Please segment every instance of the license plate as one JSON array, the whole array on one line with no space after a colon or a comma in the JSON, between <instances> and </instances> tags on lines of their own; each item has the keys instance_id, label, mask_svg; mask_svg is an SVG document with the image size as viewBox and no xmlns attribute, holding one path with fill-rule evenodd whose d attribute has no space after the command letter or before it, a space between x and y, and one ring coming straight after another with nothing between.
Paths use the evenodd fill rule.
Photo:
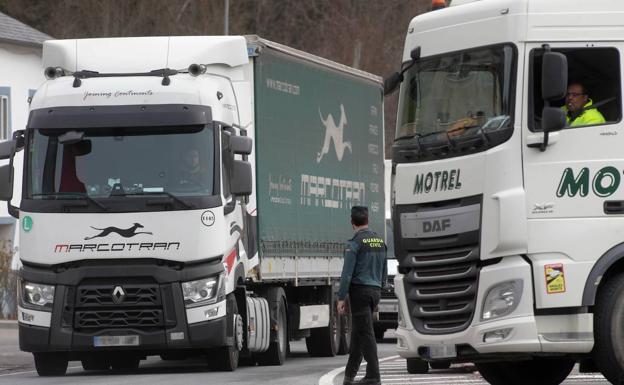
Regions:
<instances>
[{"instance_id":1,"label":"license plate","mask_svg":"<svg viewBox=\"0 0 624 385\"><path fill-rule=\"evenodd\" d=\"M379 312L382 313L397 313L398 311L398 304L379 304L378 307Z\"/></svg>"},{"instance_id":2,"label":"license plate","mask_svg":"<svg viewBox=\"0 0 624 385\"><path fill-rule=\"evenodd\" d=\"M123 336L97 336L93 337L94 347L103 347L126 346L139 346L139 335L125 335Z\"/></svg>"},{"instance_id":3,"label":"license plate","mask_svg":"<svg viewBox=\"0 0 624 385\"><path fill-rule=\"evenodd\" d=\"M440 358L452 358L457 356L456 349L455 345L434 345L432 346L428 346L429 358L435 359Z\"/></svg>"}]
</instances>

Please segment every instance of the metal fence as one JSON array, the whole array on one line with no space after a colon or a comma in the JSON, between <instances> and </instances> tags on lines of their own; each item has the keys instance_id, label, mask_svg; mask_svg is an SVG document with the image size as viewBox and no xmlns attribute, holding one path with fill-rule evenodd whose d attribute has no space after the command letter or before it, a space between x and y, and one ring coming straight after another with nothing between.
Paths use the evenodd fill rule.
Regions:
<instances>
[{"instance_id":1,"label":"metal fence","mask_svg":"<svg viewBox=\"0 0 624 385\"><path fill-rule=\"evenodd\" d=\"M16 296L17 292L17 272L12 269L12 263L13 253L5 250L0 250L0 319L9 319L13 320L16 319L17 313L17 300Z\"/></svg>"}]
</instances>

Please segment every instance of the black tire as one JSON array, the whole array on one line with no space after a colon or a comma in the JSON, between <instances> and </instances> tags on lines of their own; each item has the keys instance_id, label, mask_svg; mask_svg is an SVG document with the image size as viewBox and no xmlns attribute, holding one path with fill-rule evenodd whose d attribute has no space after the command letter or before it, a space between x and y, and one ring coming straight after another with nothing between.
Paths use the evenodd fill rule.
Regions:
<instances>
[{"instance_id":1,"label":"black tire","mask_svg":"<svg viewBox=\"0 0 624 385\"><path fill-rule=\"evenodd\" d=\"M207 354L207 359L209 367L214 370L223 371L234 371L238 368L240 355L239 344L236 337L237 331L237 320L241 322L236 299L233 293L227 296L228 308L231 309L231 316L228 316L229 322L232 322L233 326L233 333L235 340L232 346L224 346L213 349Z\"/></svg>"},{"instance_id":2,"label":"black tire","mask_svg":"<svg viewBox=\"0 0 624 385\"><path fill-rule=\"evenodd\" d=\"M134 371L138 369L140 364L140 358L136 357L126 357L122 356L120 357L116 357L111 359L110 363L112 370L116 371L125 372Z\"/></svg>"},{"instance_id":3,"label":"black tire","mask_svg":"<svg viewBox=\"0 0 624 385\"><path fill-rule=\"evenodd\" d=\"M351 331L352 326L351 324L352 320L350 312L344 315L340 316L340 338L339 347L337 353L339 355L345 355L350 353Z\"/></svg>"},{"instance_id":4,"label":"black tire","mask_svg":"<svg viewBox=\"0 0 624 385\"><path fill-rule=\"evenodd\" d=\"M622 377L624 379L624 274L620 274L610 278L600 289L597 298L596 306L594 312L594 340L593 357L596 365L600 371L608 381L614 384L619 384Z\"/></svg>"},{"instance_id":5,"label":"black tire","mask_svg":"<svg viewBox=\"0 0 624 385\"><path fill-rule=\"evenodd\" d=\"M489 383L493 385L524 385L528 384L537 385L557 385L563 382L571 372L575 364L575 360L568 357L534 357L533 359L524 361L511 361L484 363L476 363L476 366L483 378Z\"/></svg>"},{"instance_id":6,"label":"black tire","mask_svg":"<svg viewBox=\"0 0 624 385\"><path fill-rule=\"evenodd\" d=\"M67 370L68 362L67 356L63 353L55 352L47 352L43 353L33 353L35 365L36 370L39 376L64 376Z\"/></svg>"},{"instance_id":7,"label":"black tire","mask_svg":"<svg viewBox=\"0 0 624 385\"><path fill-rule=\"evenodd\" d=\"M418 358L408 358L406 361L406 365L408 373L413 374L424 374L428 373L429 369L429 365L428 362Z\"/></svg>"},{"instance_id":8,"label":"black tire","mask_svg":"<svg viewBox=\"0 0 624 385\"><path fill-rule=\"evenodd\" d=\"M282 288L270 288L270 292L267 295L267 299L270 302L277 299L277 319L278 323L275 331L277 340L271 342L267 351L256 355L258 364L265 366L278 366L284 364L289 348L289 343L288 324L285 300L285 294Z\"/></svg>"},{"instance_id":9,"label":"black tire","mask_svg":"<svg viewBox=\"0 0 624 385\"><path fill-rule=\"evenodd\" d=\"M102 371L109 370L111 366L110 361L103 357L93 357L89 358L81 359L83 370L88 371Z\"/></svg>"},{"instance_id":10,"label":"black tire","mask_svg":"<svg viewBox=\"0 0 624 385\"><path fill-rule=\"evenodd\" d=\"M449 369L451 365L450 361L433 361L435 362L430 362L429 364L432 369L441 370L445 369Z\"/></svg>"},{"instance_id":11,"label":"black tire","mask_svg":"<svg viewBox=\"0 0 624 385\"><path fill-rule=\"evenodd\" d=\"M313 357L332 357L336 355L340 344L341 334L339 316L337 313L336 304L333 295L329 307L330 314L329 325L325 327L310 329L310 337L306 337L306 345L309 355Z\"/></svg>"}]
</instances>

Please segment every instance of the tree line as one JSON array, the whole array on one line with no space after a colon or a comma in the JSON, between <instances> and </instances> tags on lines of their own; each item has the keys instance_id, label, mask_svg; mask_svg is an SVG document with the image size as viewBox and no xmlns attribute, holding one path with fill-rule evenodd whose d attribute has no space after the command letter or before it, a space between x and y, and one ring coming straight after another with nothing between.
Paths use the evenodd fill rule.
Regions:
<instances>
[{"instance_id":1,"label":"tree line","mask_svg":"<svg viewBox=\"0 0 624 385\"><path fill-rule=\"evenodd\" d=\"M256 34L264 38L324 57L334 61L385 77L399 68L405 36L409 22L415 15L429 10L431 0L62 0L52 1L30 0L0 0L0 11L56 38L77 38L172 35L223 35L225 28L226 3L228 18L227 28L230 35ZM394 135L397 98L395 94L385 99L386 157L390 157Z\"/></svg>"}]
</instances>

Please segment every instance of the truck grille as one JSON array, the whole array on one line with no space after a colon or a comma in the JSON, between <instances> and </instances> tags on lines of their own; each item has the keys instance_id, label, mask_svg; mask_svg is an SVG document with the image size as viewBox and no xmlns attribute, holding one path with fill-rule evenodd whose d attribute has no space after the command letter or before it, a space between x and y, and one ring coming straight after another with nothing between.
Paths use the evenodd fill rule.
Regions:
<instances>
[{"instance_id":1,"label":"truck grille","mask_svg":"<svg viewBox=\"0 0 624 385\"><path fill-rule=\"evenodd\" d=\"M116 310L111 311L76 311L76 321L75 326L80 329L93 328L101 329L106 328L126 328L159 327L163 325L162 310L130 310L126 311Z\"/></svg>"},{"instance_id":2,"label":"truck grille","mask_svg":"<svg viewBox=\"0 0 624 385\"><path fill-rule=\"evenodd\" d=\"M159 291L158 286L154 285L147 285L143 284L134 286L118 285L124 289L125 297L123 303L127 305L138 306L160 306ZM115 304L112 294L115 286L108 285L106 286L86 286L80 287L78 291L77 306L83 307L90 306L114 306Z\"/></svg>"},{"instance_id":3,"label":"truck grille","mask_svg":"<svg viewBox=\"0 0 624 385\"><path fill-rule=\"evenodd\" d=\"M94 330L108 328L149 328L162 327L164 323L163 310L160 286L155 283L117 283L113 284L91 283L84 283L76 288L74 320L74 330L87 329ZM122 289L123 294L115 293L117 287Z\"/></svg>"},{"instance_id":4,"label":"truck grille","mask_svg":"<svg viewBox=\"0 0 624 385\"><path fill-rule=\"evenodd\" d=\"M479 270L479 248L477 244L459 249L430 252L409 253L404 265L411 267L404 277L406 296L414 325L419 332L427 334L446 333L463 330L470 324L474 312L477 289L477 281ZM432 259L431 255L438 255L438 259Z\"/></svg>"},{"instance_id":5,"label":"truck grille","mask_svg":"<svg viewBox=\"0 0 624 385\"><path fill-rule=\"evenodd\" d=\"M395 244L399 261L399 269L404 276L404 289L411 320L413 325L418 332L424 334L447 334L465 330L470 324L475 313L480 263L480 229L458 234L447 235L440 237L400 238L400 245ZM427 211L446 210L481 203L481 196L446 202L437 202L435 207L425 207ZM408 206L398 206L395 218L399 217L401 212L416 212L423 209L423 205L412 205ZM400 223L395 222L395 234L401 234Z\"/></svg>"}]
</instances>

